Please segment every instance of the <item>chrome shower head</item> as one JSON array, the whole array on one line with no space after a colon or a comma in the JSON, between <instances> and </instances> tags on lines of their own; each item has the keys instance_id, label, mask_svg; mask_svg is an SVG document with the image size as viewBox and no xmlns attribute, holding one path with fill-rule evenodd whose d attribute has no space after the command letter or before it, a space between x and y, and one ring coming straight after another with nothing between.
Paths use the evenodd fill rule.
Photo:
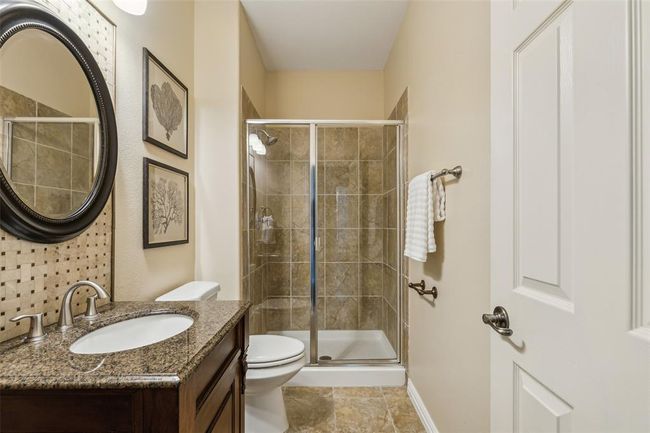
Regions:
<instances>
[{"instance_id":1,"label":"chrome shower head","mask_svg":"<svg viewBox=\"0 0 650 433\"><path fill-rule=\"evenodd\" d=\"M274 136L271 136L267 131L262 129L262 130L257 131L257 134L260 139L264 145L268 146L272 146L274 144L278 141L278 138ZM265 137L260 136L260 133L265 135Z\"/></svg>"}]
</instances>

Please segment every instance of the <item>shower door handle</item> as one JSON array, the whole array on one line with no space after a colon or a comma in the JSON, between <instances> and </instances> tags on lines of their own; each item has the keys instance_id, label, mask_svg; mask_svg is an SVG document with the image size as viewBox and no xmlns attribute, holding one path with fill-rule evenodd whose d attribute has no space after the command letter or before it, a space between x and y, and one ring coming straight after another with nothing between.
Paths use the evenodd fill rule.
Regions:
<instances>
[{"instance_id":1,"label":"shower door handle","mask_svg":"<svg viewBox=\"0 0 650 433\"><path fill-rule=\"evenodd\" d=\"M319 236L317 236L314 241L314 246L316 251L319 252L321 251L322 246L321 237Z\"/></svg>"},{"instance_id":2,"label":"shower door handle","mask_svg":"<svg viewBox=\"0 0 650 433\"><path fill-rule=\"evenodd\" d=\"M482 317L483 322L488 325L494 330L498 333L503 336L510 336L514 333L510 328L509 318L507 312L505 308L501 306L496 306L492 314L483 314Z\"/></svg>"}]
</instances>

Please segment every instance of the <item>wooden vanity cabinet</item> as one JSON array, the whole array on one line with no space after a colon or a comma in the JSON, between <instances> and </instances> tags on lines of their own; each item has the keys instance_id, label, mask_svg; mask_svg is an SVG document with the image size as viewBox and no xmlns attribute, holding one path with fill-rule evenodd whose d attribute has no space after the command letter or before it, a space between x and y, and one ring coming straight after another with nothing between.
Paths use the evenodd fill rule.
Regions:
<instances>
[{"instance_id":1,"label":"wooden vanity cabinet","mask_svg":"<svg viewBox=\"0 0 650 433\"><path fill-rule=\"evenodd\" d=\"M244 397L245 375L247 367L246 360L246 351L248 347L248 320L246 315L240 322L210 353L196 369L186 382L181 385L179 396L180 404L179 431L183 433L244 433Z\"/></svg>"},{"instance_id":2,"label":"wooden vanity cabinet","mask_svg":"<svg viewBox=\"0 0 650 433\"><path fill-rule=\"evenodd\" d=\"M248 347L248 315L246 314L209 353L191 375L176 388L113 389L39 390L0 391L0 432L5 433L212 433L244 433L244 393L246 366L246 351Z\"/></svg>"}]
</instances>

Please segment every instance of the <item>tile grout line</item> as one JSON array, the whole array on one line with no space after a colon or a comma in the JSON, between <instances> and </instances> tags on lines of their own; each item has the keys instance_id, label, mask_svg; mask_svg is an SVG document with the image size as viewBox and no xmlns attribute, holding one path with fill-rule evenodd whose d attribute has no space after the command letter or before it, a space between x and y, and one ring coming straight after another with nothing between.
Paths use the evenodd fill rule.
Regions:
<instances>
[{"instance_id":1,"label":"tile grout line","mask_svg":"<svg viewBox=\"0 0 650 433\"><path fill-rule=\"evenodd\" d=\"M333 411L334 427L335 433L338 432L338 421L336 415L336 405L334 391L334 387L332 387L331 390Z\"/></svg>"},{"instance_id":2,"label":"tile grout line","mask_svg":"<svg viewBox=\"0 0 650 433\"><path fill-rule=\"evenodd\" d=\"M398 431L396 426L387 400L386 401L386 396L384 392L384 387L380 387L380 391L382 396L383 401L389 417L391 421L391 424L393 427L394 432L397 433Z\"/></svg>"}]
</instances>

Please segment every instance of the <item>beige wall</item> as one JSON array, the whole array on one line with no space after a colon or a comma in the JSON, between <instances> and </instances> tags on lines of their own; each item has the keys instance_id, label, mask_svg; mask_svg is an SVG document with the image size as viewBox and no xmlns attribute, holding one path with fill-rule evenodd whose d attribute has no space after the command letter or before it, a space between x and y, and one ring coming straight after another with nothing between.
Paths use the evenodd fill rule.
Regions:
<instances>
[{"instance_id":1,"label":"beige wall","mask_svg":"<svg viewBox=\"0 0 650 433\"><path fill-rule=\"evenodd\" d=\"M268 118L335 119L383 119L384 89L382 71L270 71L266 77L266 96L264 116Z\"/></svg>"},{"instance_id":2,"label":"beige wall","mask_svg":"<svg viewBox=\"0 0 650 433\"><path fill-rule=\"evenodd\" d=\"M64 113L69 116L78 117L97 117L97 112L91 88L82 70L74 57L66 47L55 38L39 30L26 30L19 33L7 41L0 52L0 85Z\"/></svg>"},{"instance_id":3,"label":"beige wall","mask_svg":"<svg viewBox=\"0 0 650 433\"><path fill-rule=\"evenodd\" d=\"M120 145L117 177L115 183L115 300L151 300L164 292L192 279L194 275L194 248L193 163L195 154L193 131L194 120L192 114L194 74L194 4L189 1L151 1L145 16L135 17L122 12L107 0L97 2L99 8L117 24L117 77L116 112ZM142 47L148 47L190 90L189 159L185 160L148 143L142 142ZM142 246L142 196L143 157L148 157L190 172L190 244L144 250Z\"/></svg>"},{"instance_id":4,"label":"beige wall","mask_svg":"<svg viewBox=\"0 0 650 433\"><path fill-rule=\"evenodd\" d=\"M434 306L410 291L410 341L409 360L410 376L440 432L470 432L489 431L489 328L482 324L480 315L490 309L489 236L490 197L489 146L490 8L488 2L459 1L411 2L385 70L385 113L388 114L405 88L409 88L409 139L408 160L410 178L421 171L462 164L464 169L463 178L447 185L448 221L435 224L439 251L430 256L426 265L410 260L410 281L424 279L428 285L437 284L440 294Z\"/></svg>"},{"instance_id":5,"label":"beige wall","mask_svg":"<svg viewBox=\"0 0 650 433\"><path fill-rule=\"evenodd\" d=\"M195 20L194 24L195 38L195 76L196 160L196 278L219 281L223 287L219 299L238 299L240 295L240 230L239 199L239 112L240 96L239 73L239 2L231 0L219 1L198 1L195 6Z\"/></svg>"},{"instance_id":6,"label":"beige wall","mask_svg":"<svg viewBox=\"0 0 650 433\"><path fill-rule=\"evenodd\" d=\"M192 279L206 279L218 281L222 284L221 299L237 299L239 295L239 226L238 157L239 93L240 83L245 83L262 105L264 98L264 70L238 1L150 1L145 16L135 17L122 13L108 1L102 0L98 5L117 25L117 114L121 145L116 183L115 278L117 300L150 300L162 293ZM190 160L179 158L141 140L141 71L143 46L148 48L190 88ZM150 157L191 173L190 244L146 250L142 249L142 156Z\"/></svg>"},{"instance_id":7,"label":"beige wall","mask_svg":"<svg viewBox=\"0 0 650 433\"><path fill-rule=\"evenodd\" d=\"M239 13L239 63L240 85L244 87L250 99L261 115L263 115L265 108L265 92L266 70L257 46L243 7L240 4Z\"/></svg>"}]
</instances>

